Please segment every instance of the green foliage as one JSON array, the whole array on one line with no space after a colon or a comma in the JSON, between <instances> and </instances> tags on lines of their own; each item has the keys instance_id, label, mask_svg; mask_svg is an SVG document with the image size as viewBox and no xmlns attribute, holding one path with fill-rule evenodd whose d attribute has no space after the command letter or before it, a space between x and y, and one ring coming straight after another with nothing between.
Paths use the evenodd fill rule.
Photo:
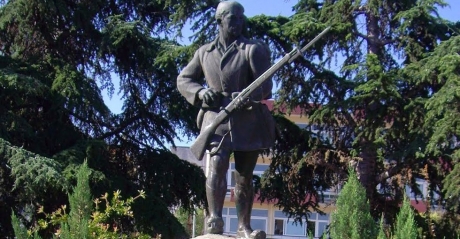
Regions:
<instances>
[{"instance_id":1,"label":"green foliage","mask_svg":"<svg viewBox=\"0 0 460 239\"><path fill-rule=\"evenodd\" d=\"M458 66L458 34L459 24L447 21L437 14L438 8L446 6L445 2L440 0L391 2L378 0L366 1L344 0L329 1L301 0L295 3L293 15L289 17L257 16L249 19L249 27L252 35L265 41L270 46L274 60L312 38L327 26L332 26L331 31L305 53L305 57L278 71L273 78L280 88L276 93L277 109L286 113L299 110L308 123L305 131L314 130L315 134L309 134L300 129L277 122L282 136L277 142L270 167L262 181L262 194L265 201L275 200L280 208L286 208L293 218L305 217L311 209L316 209L312 203L298 200L306 192L312 195L321 195L317 191L331 188L344 179L348 163L356 163L360 183L364 186L373 217L377 219L384 211L385 221L392 224L404 195L399 189L403 178L408 178L412 183L417 178L430 178L430 188L436 190L448 187L453 191L449 195L456 195L453 185L443 180L457 162L458 134L457 90ZM326 141L314 135L323 135ZM315 185L317 181L323 182L321 186ZM442 192L440 201L445 199ZM423 171L427 164L429 169Z\"/></svg>"},{"instance_id":2,"label":"green foliage","mask_svg":"<svg viewBox=\"0 0 460 239\"><path fill-rule=\"evenodd\" d=\"M202 10L212 10L214 3L204 4L198 1L145 1L132 0L113 3L105 0L71 2L67 1L12 0L2 2L0 8L0 103L0 138L9 142L1 141L0 176L0 214L9 215L12 209L25 227L31 227L45 216L32 214L38 203L53 212L68 201L66 194L69 186L76 182L75 174L85 158L91 168L91 191L97 195L107 191L120 189L128 195L135 195L139 189L148 191L152 203L140 206L137 200L131 207L141 212L120 222L126 232L141 228L152 235L160 234L173 236L184 231L167 208L180 204L190 209L194 205L200 206L204 204L203 173L193 166L180 160L165 149L165 145L173 143L179 133L190 137L198 132L195 122L197 109L192 108L176 90L175 79L179 68L185 64L196 47L182 47L174 39L176 25L190 17L206 17ZM101 95L106 90L111 96L124 98L124 107L119 114L110 113ZM3 217L0 221L0 235L12 238L11 218ZM155 217L150 213L157 213L163 217ZM49 235L49 230L40 233Z\"/></svg>"},{"instance_id":3,"label":"green foliage","mask_svg":"<svg viewBox=\"0 0 460 239\"><path fill-rule=\"evenodd\" d=\"M432 218L434 224L436 236L440 238L459 238L460 236L460 228L457 226L452 226L455 225L459 225L460 221L460 219L459 214L448 211L449 212L441 213L440 215L434 216L430 215L430 218Z\"/></svg>"},{"instance_id":4,"label":"green foliage","mask_svg":"<svg viewBox=\"0 0 460 239\"><path fill-rule=\"evenodd\" d=\"M197 109L187 103L176 90L175 79L179 70L190 59L195 49L217 34L213 12L219 1L142 1L138 0L114 1L103 0L70 2L66 1L12 0L3 2L0 10L0 137L16 147L46 159L41 162L19 152L9 164L11 154L2 155L0 163L0 215L8 215L12 209L25 226L31 226L40 219L21 214L35 209L31 202L39 203L54 211L67 201L66 190L75 180L75 172L86 157L92 170L91 187L94 194L120 189L129 196L145 189L152 203L144 205L133 202L134 218L122 222L126 231L139 228L151 234L166 234L181 230L178 221L168 212L168 207L181 205L190 211L196 205L204 205L204 176L198 168L181 161L164 148L180 135L192 138L198 131L195 122ZM430 188L444 190L441 200L451 197L447 208L454 213L458 208L458 193L454 186L459 173L454 167L460 158L457 143L458 131L458 40L459 24L444 20L435 12L446 3L440 0L409 1L299 0L293 4L293 15L288 17L260 15L247 19L249 36L266 42L272 50L272 60L311 39L327 26L332 26L331 31L305 53L304 57L284 67L274 77L279 89L276 93L279 108L287 113L298 108L311 125L302 130L278 119L281 136L277 143L270 168L261 180L261 193L263 200L274 200L295 219L306 217L311 209L318 209L317 201L305 199L307 194L320 198L322 191L334 186L344 180L349 162L358 162L359 181L364 186L375 218L383 211L390 222L403 198L398 190L401 178L430 177ZM109 113L101 95L104 90L123 99L122 111L117 114ZM176 37L186 22L192 22L193 33L191 46L180 46ZM7 216L0 219L0 234L11 237L13 228ZM161 226L152 215L164 215L167 227ZM50 185L46 180L36 181L34 176L56 180L56 185ZM27 188L22 192L12 190L15 186ZM395 166L388 167L387 160L395 161ZM384 194L375 190L379 183ZM420 172L429 164L426 174Z\"/></svg>"},{"instance_id":5,"label":"green foliage","mask_svg":"<svg viewBox=\"0 0 460 239\"><path fill-rule=\"evenodd\" d=\"M456 163L452 171L448 174L444 180L444 191L447 196L446 203L447 203L447 207L454 212L459 212L460 210L460 205L459 201L460 197L460 190L458 185L460 185L460 164Z\"/></svg>"},{"instance_id":6,"label":"green foliage","mask_svg":"<svg viewBox=\"0 0 460 239\"><path fill-rule=\"evenodd\" d=\"M458 101L459 94L457 89L460 81L460 56L458 55L460 40L460 36L455 36L439 45L434 52L424 59L408 66L407 70L408 74L412 74L420 79L421 82L432 82L438 87L435 93L427 100L425 105L427 110L426 117L426 126L431 126L432 132L430 132L431 137L427 148L427 152L436 156L439 156L454 146L455 142L451 139L459 134L458 123L458 111L456 108ZM458 158L457 153L453 152L456 158Z\"/></svg>"},{"instance_id":7,"label":"green foliage","mask_svg":"<svg viewBox=\"0 0 460 239\"><path fill-rule=\"evenodd\" d=\"M332 238L356 239L361 238L376 238L378 234L377 225L370 213L369 203L366 196L365 190L358 180L356 174L353 170L349 170L349 177L342 190L337 200L336 209L331 215L330 234Z\"/></svg>"},{"instance_id":8,"label":"green foliage","mask_svg":"<svg viewBox=\"0 0 460 239\"><path fill-rule=\"evenodd\" d=\"M421 85L429 83L433 85L434 90L428 99L424 102L426 110L426 120L424 125L427 130L428 137L425 154L439 158L438 173L444 177L440 179L443 183L442 187L447 203L447 209L454 211L459 211L459 193L457 185L459 174L457 163L460 158L460 153L457 142L460 131L459 124L459 111L457 106L459 102L459 97L458 88L460 81L460 58L458 54L459 50L460 36L452 36L451 38L441 43L434 51L430 53L423 59L418 62L411 63L405 70L406 74L410 74L419 79Z\"/></svg>"},{"instance_id":9,"label":"green foliage","mask_svg":"<svg viewBox=\"0 0 460 239\"><path fill-rule=\"evenodd\" d=\"M203 235L204 231L204 226L205 218L204 209L197 209L193 212L189 212L181 208L178 210L176 210L175 215L178 220L186 231L189 236L193 236L193 215L195 215L195 235L198 236Z\"/></svg>"},{"instance_id":10,"label":"green foliage","mask_svg":"<svg viewBox=\"0 0 460 239\"><path fill-rule=\"evenodd\" d=\"M140 191L138 196L129 198L124 201L121 197L120 190L113 193L111 200L109 200L109 196L110 195L106 194L95 200L95 209L96 211L92 213L91 217L92 219L89 224L89 230L91 235L95 235L95 238L141 238L152 238L149 236L138 232L134 233L130 233L129 235L124 235L122 228L118 228L122 225L117 225L118 217L133 217L133 212L131 209L131 205L136 199L141 198L145 198L145 193L142 191ZM105 202L104 209L102 211L99 205L100 202Z\"/></svg>"},{"instance_id":11,"label":"green foliage","mask_svg":"<svg viewBox=\"0 0 460 239\"><path fill-rule=\"evenodd\" d=\"M383 222L383 220L381 220L380 222L378 236L377 234L377 239L387 239L386 233L385 232L385 228ZM383 219L383 217L381 218Z\"/></svg>"},{"instance_id":12,"label":"green foliage","mask_svg":"<svg viewBox=\"0 0 460 239\"><path fill-rule=\"evenodd\" d=\"M27 229L22 225L21 224L19 220L13 212L11 216L11 220L14 231L15 237L19 239L28 239L29 237Z\"/></svg>"},{"instance_id":13,"label":"green foliage","mask_svg":"<svg viewBox=\"0 0 460 239\"><path fill-rule=\"evenodd\" d=\"M333 212L331 217L330 234L332 238L370 238L385 239L390 238L394 239L403 238L418 238L417 226L415 220L415 214L408 198L405 198L397 216L396 220L393 226L393 231L391 234L383 223L384 217L381 218L379 227L370 215L369 210L369 204L366 200L364 189L356 178L356 174L350 170L349 179L343 188L337 201L337 209ZM389 238L386 234L390 234Z\"/></svg>"},{"instance_id":14,"label":"green foliage","mask_svg":"<svg viewBox=\"0 0 460 239\"><path fill-rule=\"evenodd\" d=\"M45 213L42 206L38 211L39 214L45 214L45 219L38 220L38 226L28 231L23 228L13 212L12 218L13 226L15 229L15 236L19 238L38 238L38 232L49 227L58 226L54 235L60 238L72 239L89 238L151 238L150 236L137 232L136 233L126 232L119 228L117 221L124 217L133 217L131 206L136 199L141 198L145 198L145 193L141 190L138 196L123 200L119 191L114 192L110 199L107 193L100 197L94 200L95 207L93 209L90 191L89 182L91 172L86 162L78 169L77 176L77 185L69 196L70 208L70 212L67 213L67 208L65 205L50 214ZM101 203L104 203L101 208Z\"/></svg>"},{"instance_id":15,"label":"green foliage","mask_svg":"<svg viewBox=\"0 0 460 239\"><path fill-rule=\"evenodd\" d=\"M409 239L413 239L417 238L417 226L414 219L414 212L412 207L411 207L409 199L406 197L402 204L400 212L398 214L395 225L394 233L392 238L397 239L401 239L405 238Z\"/></svg>"},{"instance_id":16,"label":"green foliage","mask_svg":"<svg viewBox=\"0 0 460 239\"><path fill-rule=\"evenodd\" d=\"M67 187L60 171L62 166L54 160L33 153L22 148L13 146L8 142L0 138L0 157L4 160L6 159L12 169L11 172L12 176L15 180L13 186L13 190L20 188L26 192L23 192L30 195L39 194L40 190L46 192L47 188L54 187L60 189L64 189Z\"/></svg>"},{"instance_id":17,"label":"green foliage","mask_svg":"<svg viewBox=\"0 0 460 239\"><path fill-rule=\"evenodd\" d=\"M67 218L67 222L61 223L61 232L63 238L85 238L90 235L89 226L89 220L91 215L92 209L92 203L89 184L89 179L90 171L88 168L86 161L80 168L77 172L77 184L72 193L69 197L69 202L70 210L69 214ZM95 216L92 220L96 220Z\"/></svg>"},{"instance_id":18,"label":"green foliage","mask_svg":"<svg viewBox=\"0 0 460 239\"><path fill-rule=\"evenodd\" d=\"M299 221L299 214L305 215L312 209L319 210L319 201L313 198L321 198L321 194L317 192L317 188L327 188L335 179L332 168L324 167L322 156L328 160L328 155L334 155L336 152L332 150L319 150L314 147L323 139L317 135L313 134L307 130L303 130L280 114L275 119L280 130L278 141L273 152L275 160L272 161L268 169L262 176L260 180L260 199L268 201L277 200L278 205L284 205L283 212ZM304 152L309 152L305 155L319 160L312 162L305 159ZM324 177L319 178L315 175L323 175ZM289 151L284 150L289 147Z\"/></svg>"}]
</instances>

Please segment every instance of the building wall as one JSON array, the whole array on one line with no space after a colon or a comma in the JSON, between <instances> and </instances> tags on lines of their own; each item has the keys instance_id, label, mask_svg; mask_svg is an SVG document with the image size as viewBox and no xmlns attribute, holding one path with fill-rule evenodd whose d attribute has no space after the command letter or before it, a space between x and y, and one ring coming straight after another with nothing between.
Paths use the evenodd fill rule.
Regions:
<instances>
[{"instance_id":1,"label":"building wall","mask_svg":"<svg viewBox=\"0 0 460 239\"><path fill-rule=\"evenodd\" d=\"M316 238L320 237L329 223L330 214L335 208L334 204L321 204L321 210L326 214L322 215L316 213L312 213L307 221L303 219L302 223L294 222L294 220L289 218L277 207L272 203L261 203L256 196L254 200L253 210L251 220L253 229L257 229L264 230L267 234L269 238L286 239L291 238L305 238L307 235L307 231L311 231ZM227 176L228 191L224 206L223 214L225 225L224 230L226 234L233 235L235 234L237 227L237 218L233 192L235 183L232 175L235 169L234 161L231 161ZM270 159L262 156L258 160L254 173L256 175L260 175L269 167Z\"/></svg>"},{"instance_id":2,"label":"building wall","mask_svg":"<svg viewBox=\"0 0 460 239\"><path fill-rule=\"evenodd\" d=\"M253 229L260 229L266 231L268 238L286 239L291 238L305 238L310 231L316 239L320 237L329 223L331 212L335 210L335 203L338 193L333 191L324 191L325 199L324 203L320 203L320 210L326 214L312 213L307 221L303 220L302 224L297 223L290 219L285 215L272 203L261 203L256 198L253 206L252 221ZM225 223L225 234L233 235L236 231L237 219L235 205L233 196L234 182L232 175L234 170L234 163L232 160L227 174L228 190L224 206L223 215ZM186 147L180 147L175 152L182 159L189 161L202 167L207 175L207 170L206 165L209 157L202 161L196 160ZM294 109L293 113L285 116L302 128L308 125L308 118L301 115L300 109ZM270 163L270 157L259 157L254 173L260 176L268 167ZM412 206L421 212L426 211L427 207L426 203L420 199L416 200L410 190L406 188L406 193L410 196ZM422 180L418 180L419 188L425 197L427 193L427 184ZM273 109L273 101L266 102L270 109Z\"/></svg>"},{"instance_id":3,"label":"building wall","mask_svg":"<svg viewBox=\"0 0 460 239\"><path fill-rule=\"evenodd\" d=\"M276 238L283 239L305 237L311 231L315 238L320 238L326 227L329 223L331 213L335 210L335 201L339 193L332 191L322 192L326 195L324 203L320 203L320 210L325 214L311 213L309 220L303 220L301 224L296 223L281 212L279 208L272 203L261 203L257 198L257 194L254 200L252 219L254 229L260 229L266 231L269 238ZM235 168L233 160L231 161L227 176L228 191L224 206L225 234L233 235L236 231L237 216L236 215L233 191L234 189L234 180L232 175ZM406 193L410 198L412 206L420 212L425 212L427 208L425 201L421 200L419 195L417 199L408 187L406 187ZM260 157L253 174L260 176L269 167L270 159L266 157ZM428 186L425 180L417 180L418 187L422 194L423 199L427 196L428 190ZM277 231L276 225L282 225L283 232ZM293 235L300 232L305 234L301 235Z\"/></svg>"}]
</instances>

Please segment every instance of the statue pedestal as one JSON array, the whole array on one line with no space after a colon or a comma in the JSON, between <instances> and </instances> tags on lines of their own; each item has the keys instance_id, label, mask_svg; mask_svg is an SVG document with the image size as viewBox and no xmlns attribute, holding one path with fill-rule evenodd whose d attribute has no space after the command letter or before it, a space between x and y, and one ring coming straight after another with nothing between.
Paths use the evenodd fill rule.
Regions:
<instances>
[{"instance_id":1,"label":"statue pedestal","mask_svg":"<svg viewBox=\"0 0 460 239\"><path fill-rule=\"evenodd\" d=\"M209 234L205 234L207 235L203 235L193 238L194 239L235 239L235 237L226 235Z\"/></svg>"}]
</instances>

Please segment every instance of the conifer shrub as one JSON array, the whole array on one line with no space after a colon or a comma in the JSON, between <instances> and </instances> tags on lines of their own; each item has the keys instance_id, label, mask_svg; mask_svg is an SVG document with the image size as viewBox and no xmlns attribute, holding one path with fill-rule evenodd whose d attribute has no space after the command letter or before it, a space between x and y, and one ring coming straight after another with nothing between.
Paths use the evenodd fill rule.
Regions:
<instances>
[{"instance_id":1,"label":"conifer shrub","mask_svg":"<svg viewBox=\"0 0 460 239\"><path fill-rule=\"evenodd\" d=\"M414 217L415 217L415 214L410 204L410 200L406 197L405 197L401 208L399 213L398 213L394 227L394 233L392 238L395 239L416 239L418 236L417 228Z\"/></svg>"},{"instance_id":2,"label":"conifer shrub","mask_svg":"<svg viewBox=\"0 0 460 239\"><path fill-rule=\"evenodd\" d=\"M377 239L388 239L386 233L385 234L386 229L385 231L385 226L383 222L383 215L380 221L379 230L377 237Z\"/></svg>"},{"instance_id":3,"label":"conifer shrub","mask_svg":"<svg viewBox=\"0 0 460 239\"><path fill-rule=\"evenodd\" d=\"M40 239L39 231L52 227L56 227L54 237L65 239L89 239L104 238L106 239L151 238L151 236L138 232L123 232L122 228L118 228L117 219L125 217L133 217L133 212L130 205L137 199L145 197L145 192L140 191L137 196L123 200L120 191L115 191L112 196L106 193L100 197L93 200L90 193L89 180L90 170L85 161L77 172L77 184L73 191L69 196L69 213L66 205L51 213L46 213L43 207L39 207L38 214L45 214L45 219L38 220L38 225L28 230L23 225L13 212L12 217L12 222L16 238L21 239Z\"/></svg>"},{"instance_id":4,"label":"conifer shrub","mask_svg":"<svg viewBox=\"0 0 460 239\"><path fill-rule=\"evenodd\" d=\"M414 239L418 238L417 224L415 220L415 215L414 210L411 206L409 198L405 197L395 222L393 226L385 226L382 216L379 227L370 214L369 202L367 201L365 190L358 180L356 174L353 170L349 170L349 179L345 184L337 200L336 209L331 216L330 232L331 238L352 239L369 239L373 238L382 239Z\"/></svg>"},{"instance_id":5,"label":"conifer shrub","mask_svg":"<svg viewBox=\"0 0 460 239\"><path fill-rule=\"evenodd\" d=\"M331 238L350 239L361 239L377 238L378 231L376 222L375 222L370 213L370 209L369 202L366 196L366 192L364 188L358 180L356 174L353 170L349 170L349 176L348 180L341 191L336 204L336 210L332 213L331 217L330 232Z\"/></svg>"}]
</instances>

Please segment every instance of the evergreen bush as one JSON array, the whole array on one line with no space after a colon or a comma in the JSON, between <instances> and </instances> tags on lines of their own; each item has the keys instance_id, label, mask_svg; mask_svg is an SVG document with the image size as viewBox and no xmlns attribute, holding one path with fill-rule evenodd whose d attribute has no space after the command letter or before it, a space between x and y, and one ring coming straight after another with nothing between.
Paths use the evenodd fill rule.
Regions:
<instances>
[{"instance_id":1,"label":"evergreen bush","mask_svg":"<svg viewBox=\"0 0 460 239\"><path fill-rule=\"evenodd\" d=\"M358 181L356 174L353 170L349 170L349 177L342 190L337 200L336 206L337 206L336 210L331 214L330 234L332 238L349 239L363 239L376 238L378 233L377 225L370 213L370 208L368 200L366 197L366 192L363 186Z\"/></svg>"},{"instance_id":2,"label":"evergreen bush","mask_svg":"<svg viewBox=\"0 0 460 239\"><path fill-rule=\"evenodd\" d=\"M399 214L398 212L397 218L395 224L394 234L392 238L395 239L416 239L417 237L417 227L414 218L415 215L409 200L406 196L401 207Z\"/></svg>"},{"instance_id":3,"label":"evergreen bush","mask_svg":"<svg viewBox=\"0 0 460 239\"><path fill-rule=\"evenodd\" d=\"M38 213L45 215L45 219L39 220L37 226L31 229L27 230L13 212L12 217L12 222L15 234L18 239L40 239L38 232L53 226L57 227L53 236L64 239L92 239L105 238L105 239L152 238L139 232L135 233L125 234L122 229L118 227L117 220L124 217L133 217L131 205L136 199L145 197L145 193L139 190L139 195L135 197L131 197L125 200L121 199L121 192L116 190L111 197L106 193L93 201L91 198L89 183L90 170L85 161L77 172L77 184L73 191L69 196L70 211L67 214L67 208L65 205L50 214L45 213L43 206L39 208Z\"/></svg>"}]
</instances>

